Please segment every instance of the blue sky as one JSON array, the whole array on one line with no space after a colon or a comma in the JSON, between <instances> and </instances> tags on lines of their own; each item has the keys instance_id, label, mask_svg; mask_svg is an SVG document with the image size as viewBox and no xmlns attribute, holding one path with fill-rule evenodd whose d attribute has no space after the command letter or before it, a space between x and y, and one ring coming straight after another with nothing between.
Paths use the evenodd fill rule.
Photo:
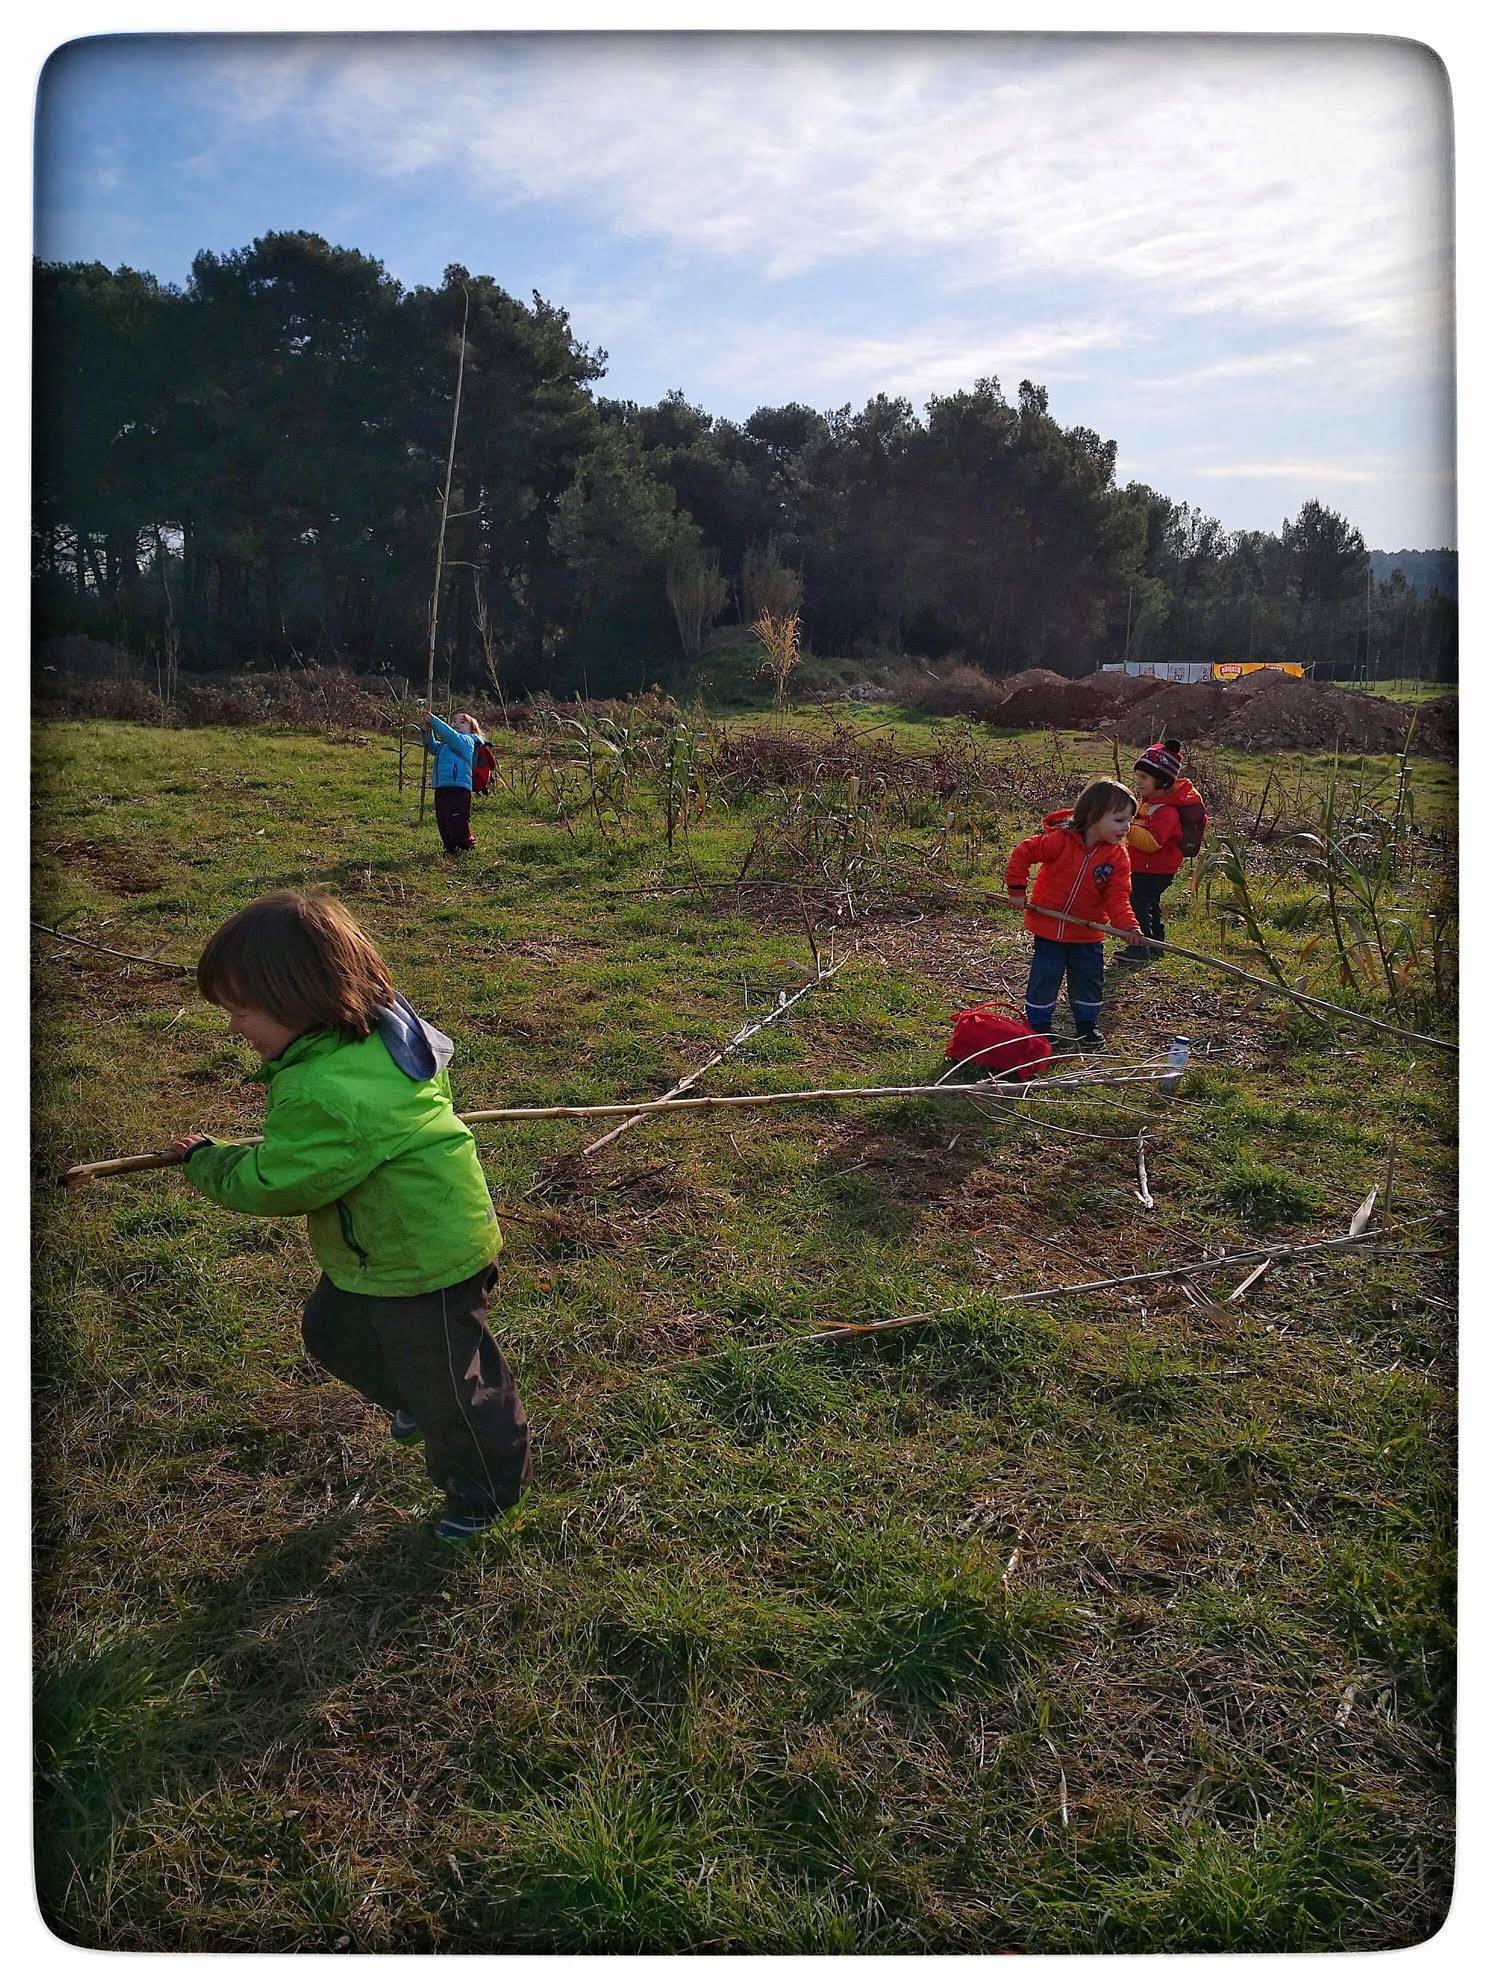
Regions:
<instances>
[{"instance_id":1,"label":"blue sky","mask_svg":"<svg viewBox=\"0 0 1488 1984\"><path fill-rule=\"evenodd\" d=\"M231 250L274 228L306 228L378 257L403 283L436 283L451 260L569 308L577 336L610 354L602 392L649 401L675 386L713 413L741 419L759 404L857 405L881 390L916 402L995 373L1010 396L1024 375L1048 386L1053 414L1117 439L1119 480L1141 479L1236 526L1275 528L1312 495L1342 510L1381 548L1456 543L1452 462L1451 125L1447 86L1434 59L1413 44L1373 39L599 35L148 37L74 42L47 67L38 104L36 251L47 258L125 263L182 284L198 249Z\"/></svg>"}]
</instances>

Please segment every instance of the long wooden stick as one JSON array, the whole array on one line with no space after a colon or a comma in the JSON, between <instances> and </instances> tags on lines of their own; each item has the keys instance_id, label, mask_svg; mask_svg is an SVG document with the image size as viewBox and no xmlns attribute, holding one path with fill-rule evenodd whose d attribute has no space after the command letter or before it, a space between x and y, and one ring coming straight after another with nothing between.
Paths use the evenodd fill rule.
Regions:
<instances>
[{"instance_id":1,"label":"long wooden stick","mask_svg":"<svg viewBox=\"0 0 1488 1984\"><path fill-rule=\"evenodd\" d=\"M196 967L158 958L129 953L70 935L53 927L33 920L30 927L66 944L128 961L151 965L158 969L180 975L195 977Z\"/></svg>"},{"instance_id":2,"label":"long wooden stick","mask_svg":"<svg viewBox=\"0 0 1488 1984\"><path fill-rule=\"evenodd\" d=\"M670 1101L687 1093L704 1074L755 1035L777 1022L803 997L837 972L845 961L845 957L825 969L818 968L816 976L788 996L782 995L773 1008L763 1017L742 1027L727 1043L696 1069L684 1076L659 1100ZM638 1112L586 1147L581 1155L589 1157L620 1137L645 1118Z\"/></svg>"},{"instance_id":3,"label":"long wooden stick","mask_svg":"<svg viewBox=\"0 0 1488 1984\"><path fill-rule=\"evenodd\" d=\"M833 1088L733 1096L687 1096L651 1102L509 1108L463 1112L461 1120L467 1123L591 1117L640 1116L680 1110L728 1109L912 1097L940 1098L966 1096L988 1097L988 1085L979 1082L970 1084L947 1084ZM1023 1082L999 1081L992 1087L994 1095L1023 1098L1033 1091L1094 1089L1135 1083L1152 1084L1153 1074L1055 1078Z\"/></svg>"},{"instance_id":4,"label":"long wooden stick","mask_svg":"<svg viewBox=\"0 0 1488 1984\"><path fill-rule=\"evenodd\" d=\"M444 567L444 550L461 403L466 353L466 333L468 326L469 298L467 289L461 336L456 392L454 401L445 479L443 484L434 584L430 602L426 700L427 710L432 714L434 698L434 679L439 603ZM430 752L426 735L424 742L418 820L422 823L425 812Z\"/></svg>"},{"instance_id":5,"label":"long wooden stick","mask_svg":"<svg viewBox=\"0 0 1488 1984\"><path fill-rule=\"evenodd\" d=\"M986 1083L822 1089L736 1096L679 1097L665 1100L606 1104L500 1108L461 1112L461 1120L468 1125L488 1122L619 1117L634 1120L654 1114L682 1110L731 1109L911 1097L939 1099L967 1096L989 1099ZM1150 1086L1152 1074L1131 1075L1068 1077L995 1084L997 1097L1025 1099L1031 1092L1088 1090L1140 1083ZM156 1152L75 1165L59 1181L70 1188L122 1173L168 1167L182 1161L167 1153ZM263 1139L257 1135L226 1140L245 1146L257 1146Z\"/></svg>"},{"instance_id":6,"label":"long wooden stick","mask_svg":"<svg viewBox=\"0 0 1488 1984\"><path fill-rule=\"evenodd\" d=\"M1380 1032L1457 1054L1457 1043L1407 1030L1281 983L1254 975L1224 961L1166 940L1144 938L1147 947L1167 951L1217 970L1235 980L1259 988L1274 997L1286 997L1305 1009L1321 1010ZM709 881L703 883L655 884L644 890L607 890L608 894L646 894L664 892L689 892L700 886L726 888L749 886L786 888L800 885L773 881ZM1037 913L1130 943L1134 933L1037 905ZM986 907L1004 907L998 899L981 896L948 879L937 881L936 886L959 894ZM809 887L821 893L839 894L843 892L808 883Z\"/></svg>"},{"instance_id":7,"label":"long wooden stick","mask_svg":"<svg viewBox=\"0 0 1488 1984\"><path fill-rule=\"evenodd\" d=\"M1283 983L1259 977L1223 961L1165 940L1143 937L1145 944L1211 967L1234 979L1262 989L1274 996L1284 996L1306 1008L1317 1008L1392 1036L1439 1048L1455 1054L1459 1051L1457 1043L1412 1032L1301 991ZM1134 933L1038 905L1036 914L1130 942Z\"/></svg>"},{"instance_id":8,"label":"long wooden stick","mask_svg":"<svg viewBox=\"0 0 1488 1984\"><path fill-rule=\"evenodd\" d=\"M751 1350L767 1350L808 1345L897 1330L960 1313L980 1299L990 1299L1008 1307L1206 1273L1224 1271L1261 1262L1269 1263L1329 1250L1377 1244L1380 1236L1372 1231L1319 1241L1274 1247L1257 1247L1199 1261L1175 1264L1160 1269L1003 1295L990 1291L974 1300L865 1324L844 1324L825 1330L742 1347ZM1400 1224L1397 1231L1442 1217L1432 1212Z\"/></svg>"}]
</instances>

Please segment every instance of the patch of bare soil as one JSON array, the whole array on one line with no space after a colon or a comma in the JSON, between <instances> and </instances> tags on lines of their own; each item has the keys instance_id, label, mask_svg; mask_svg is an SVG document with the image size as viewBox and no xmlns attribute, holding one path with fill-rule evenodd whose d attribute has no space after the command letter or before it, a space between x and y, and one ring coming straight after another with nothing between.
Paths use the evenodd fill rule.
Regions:
<instances>
[{"instance_id":1,"label":"patch of bare soil","mask_svg":"<svg viewBox=\"0 0 1488 1984\"><path fill-rule=\"evenodd\" d=\"M138 850L111 840L80 839L62 841L37 849L68 868L84 870L111 892L127 895L151 893L165 886L164 879L158 870L141 861Z\"/></svg>"}]
</instances>

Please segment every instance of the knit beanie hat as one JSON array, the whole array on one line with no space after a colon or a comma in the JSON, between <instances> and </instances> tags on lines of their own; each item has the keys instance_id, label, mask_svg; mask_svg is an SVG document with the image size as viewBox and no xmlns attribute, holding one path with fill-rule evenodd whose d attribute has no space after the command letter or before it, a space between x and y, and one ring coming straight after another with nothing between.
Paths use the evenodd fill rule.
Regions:
<instances>
[{"instance_id":1,"label":"knit beanie hat","mask_svg":"<svg viewBox=\"0 0 1488 1984\"><path fill-rule=\"evenodd\" d=\"M1170 739L1150 746L1136 762L1135 770L1146 773L1169 784L1175 782L1182 772L1182 749L1177 740Z\"/></svg>"}]
</instances>

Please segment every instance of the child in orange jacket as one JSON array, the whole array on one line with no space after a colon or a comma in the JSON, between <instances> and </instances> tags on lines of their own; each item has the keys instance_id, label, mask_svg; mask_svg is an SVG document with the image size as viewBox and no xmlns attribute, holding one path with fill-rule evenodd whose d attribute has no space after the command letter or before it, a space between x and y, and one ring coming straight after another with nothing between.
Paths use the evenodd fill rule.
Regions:
<instances>
[{"instance_id":1,"label":"child in orange jacket","mask_svg":"<svg viewBox=\"0 0 1488 1984\"><path fill-rule=\"evenodd\" d=\"M1083 789L1072 808L1046 815L1043 831L1020 842L1010 856L1005 879L1009 903L1025 910L1025 925L1035 939L1025 1003L1029 1028L1048 1037L1061 984L1065 982L1080 1042L1095 1049L1106 1044L1098 1026L1103 1000L1103 956L1101 935L1060 919L1057 912L1114 926L1139 938L1142 934L1130 901L1130 860L1123 845L1137 808L1137 798L1126 786L1109 779L1096 779ZM1029 897L1027 875L1034 864L1040 869Z\"/></svg>"},{"instance_id":2,"label":"child in orange jacket","mask_svg":"<svg viewBox=\"0 0 1488 1984\"><path fill-rule=\"evenodd\" d=\"M1131 901L1144 938L1163 942L1166 932L1161 912L1161 897L1178 872L1183 859L1181 806L1203 805L1201 796L1182 771L1182 744L1174 738L1150 746L1134 767L1133 784L1140 801L1127 843L1132 868ZM1142 967L1159 960L1162 955L1143 940L1118 953L1117 964Z\"/></svg>"}]
</instances>

